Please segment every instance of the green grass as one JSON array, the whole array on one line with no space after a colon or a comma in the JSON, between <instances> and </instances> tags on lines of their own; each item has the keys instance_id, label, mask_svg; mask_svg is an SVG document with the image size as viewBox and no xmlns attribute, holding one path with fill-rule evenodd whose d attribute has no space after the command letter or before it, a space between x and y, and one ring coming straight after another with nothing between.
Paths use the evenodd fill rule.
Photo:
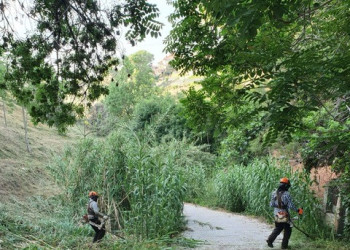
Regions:
<instances>
[{"instance_id":1,"label":"green grass","mask_svg":"<svg viewBox=\"0 0 350 250\"><path fill-rule=\"evenodd\" d=\"M338 250L346 250L350 248L350 243L345 241L337 240L318 239L312 240L301 233L299 232L294 228L290 242L290 245L291 249L310 250L317 249Z\"/></svg>"},{"instance_id":2,"label":"green grass","mask_svg":"<svg viewBox=\"0 0 350 250\"><path fill-rule=\"evenodd\" d=\"M79 217L73 215L72 211L65 204L64 200L59 196L47 199L39 196L34 197L30 197L26 200L11 199L5 204L0 205L1 212L0 215L0 246L4 249L107 249L175 249L179 247L193 247L198 243L193 240L183 238L179 236L166 236L158 238L140 240L133 235L123 234L124 240L111 233L107 233L100 244L92 244L94 232L90 226L79 222Z\"/></svg>"}]
</instances>

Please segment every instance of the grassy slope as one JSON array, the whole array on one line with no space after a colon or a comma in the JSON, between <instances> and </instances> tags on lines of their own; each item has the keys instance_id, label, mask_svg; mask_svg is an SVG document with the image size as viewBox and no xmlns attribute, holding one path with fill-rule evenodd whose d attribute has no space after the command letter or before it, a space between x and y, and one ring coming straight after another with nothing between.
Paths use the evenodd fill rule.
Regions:
<instances>
[{"instance_id":1,"label":"grassy slope","mask_svg":"<svg viewBox=\"0 0 350 250\"><path fill-rule=\"evenodd\" d=\"M167 92L173 95L176 95L180 93L189 89L189 87L194 86L197 90L200 86L201 85L195 83L200 81L204 78L195 76L191 75L193 74L188 74L181 76L177 72L173 72L171 75L167 76L159 76L159 78L156 84L157 86L162 88Z\"/></svg>"},{"instance_id":2,"label":"grassy slope","mask_svg":"<svg viewBox=\"0 0 350 250\"><path fill-rule=\"evenodd\" d=\"M28 136L30 145L31 153L27 153L25 142L23 121L22 120L22 112L20 107L15 106L12 112L6 114L7 118L7 127L5 127L3 112L0 112L0 194L14 196L18 198L29 196L35 194L47 196L51 194L55 189L52 181L44 168L50 160L54 153L60 152L66 143L73 143L78 137L71 132L68 132L67 136L63 136L59 135L56 129L43 125L35 126L29 122L28 127Z\"/></svg>"}]
</instances>

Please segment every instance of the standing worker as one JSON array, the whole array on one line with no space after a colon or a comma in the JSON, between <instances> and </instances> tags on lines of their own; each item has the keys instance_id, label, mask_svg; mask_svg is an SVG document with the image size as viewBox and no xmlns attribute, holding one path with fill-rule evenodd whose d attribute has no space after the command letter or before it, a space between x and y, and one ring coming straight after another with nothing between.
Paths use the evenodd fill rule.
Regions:
<instances>
[{"instance_id":1,"label":"standing worker","mask_svg":"<svg viewBox=\"0 0 350 250\"><path fill-rule=\"evenodd\" d=\"M280 184L277 190L273 192L271 197L270 206L274 208L275 226L273 231L266 241L269 247L273 248L273 243L277 236L284 230L284 234L282 242L282 249L287 249L290 236L291 236L292 230L290 223L290 219L289 210L293 210L297 212L300 216L303 212L302 208L297 209L293 203L290 194L288 190L290 186L290 182L288 178L285 177L280 179Z\"/></svg>"},{"instance_id":2,"label":"standing worker","mask_svg":"<svg viewBox=\"0 0 350 250\"><path fill-rule=\"evenodd\" d=\"M95 232L95 236L94 237L93 242L97 242L101 240L104 236L105 234L105 227L100 220L99 217L102 217L105 221L109 217L99 212L98 204L97 203L98 195L95 191L91 191L90 193L89 191L89 202L87 208L89 223L91 225Z\"/></svg>"}]
</instances>

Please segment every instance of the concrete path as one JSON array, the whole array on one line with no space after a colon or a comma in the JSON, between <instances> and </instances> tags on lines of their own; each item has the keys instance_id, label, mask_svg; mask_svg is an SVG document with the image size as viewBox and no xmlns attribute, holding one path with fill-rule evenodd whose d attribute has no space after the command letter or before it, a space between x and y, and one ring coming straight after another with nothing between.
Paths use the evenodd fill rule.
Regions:
<instances>
[{"instance_id":1,"label":"concrete path","mask_svg":"<svg viewBox=\"0 0 350 250\"><path fill-rule=\"evenodd\" d=\"M196 249L209 250L213 249L217 250L242 249L271 249L267 247L266 240L268 236L273 230L273 226L264 223L256 219L237 214L213 210L193 204L185 203L184 208L184 214L188 222L187 227L188 228L183 235L187 238L203 241L203 245L201 245ZM282 235L280 235L274 243L275 249L280 248Z\"/></svg>"}]
</instances>

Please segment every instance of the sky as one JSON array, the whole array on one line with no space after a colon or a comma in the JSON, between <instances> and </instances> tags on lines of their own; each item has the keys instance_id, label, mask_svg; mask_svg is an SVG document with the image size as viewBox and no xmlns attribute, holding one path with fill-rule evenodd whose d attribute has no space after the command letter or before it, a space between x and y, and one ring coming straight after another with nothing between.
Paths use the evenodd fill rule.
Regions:
<instances>
[{"instance_id":1,"label":"sky","mask_svg":"<svg viewBox=\"0 0 350 250\"><path fill-rule=\"evenodd\" d=\"M163 50L165 46L163 42L166 37L170 32L171 28L171 24L167 20L169 15L174 11L173 5L167 4L167 0L148 0L149 3L156 4L160 12L160 16L156 20L164 24L163 28L161 30L161 36L157 38L150 37L150 35L145 38L143 42L137 43L134 47L124 38L119 39L119 49L120 54L125 55L129 55L141 50L145 50L149 52L154 55L154 64L160 61L167 55ZM34 30L36 25L33 21L27 19L20 10L21 10L17 2L8 2L11 4L7 5L8 16L11 20L9 21L14 24L18 38L25 36L29 34ZM24 1L26 9L31 6L31 1ZM103 0L106 5L111 4L113 0Z\"/></svg>"},{"instance_id":2,"label":"sky","mask_svg":"<svg viewBox=\"0 0 350 250\"><path fill-rule=\"evenodd\" d=\"M149 52L154 55L155 59L154 58L154 63L156 63L163 59L166 55L166 53L162 52L165 46L163 43L164 40L169 33L171 29L171 24L167 21L168 16L172 13L174 8L170 5L166 3L166 0L148 0L149 3L156 4L160 11L160 15L157 20L163 23L164 25L161 31L161 37L154 38L147 36L144 41L137 44L133 47L130 43L125 40L121 41L120 47L126 55L132 54L140 50L145 50Z\"/></svg>"}]
</instances>

